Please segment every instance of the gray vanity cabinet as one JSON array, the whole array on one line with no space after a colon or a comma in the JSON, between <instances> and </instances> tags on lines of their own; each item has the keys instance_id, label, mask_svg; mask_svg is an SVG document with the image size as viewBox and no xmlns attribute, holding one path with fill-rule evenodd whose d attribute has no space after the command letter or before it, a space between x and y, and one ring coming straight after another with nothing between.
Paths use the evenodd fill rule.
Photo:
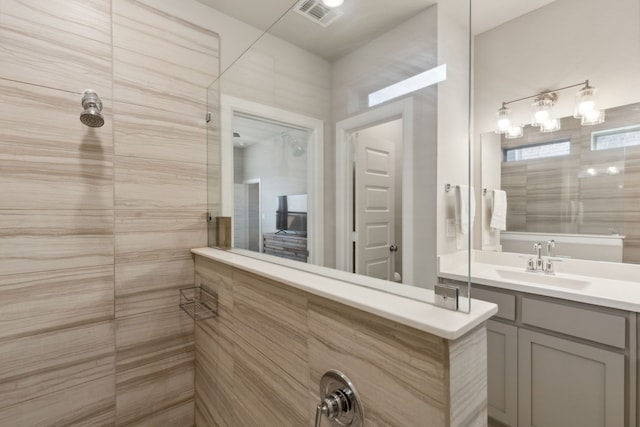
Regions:
<instances>
[{"instance_id":1,"label":"gray vanity cabinet","mask_svg":"<svg viewBox=\"0 0 640 427\"><path fill-rule=\"evenodd\" d=\"M519 427L562 427L624 427L625 355L549 335L520 328L518 332L518 371Z\"/></svg>"},{"instance_id":2,"label":"gray vanity cabinet","mask_svg":"<svg viewBox=\"0 0 640 427\"><path fill-rule=\"evenodd\" d=\"M620 427L635 426L636 390L635 361L637 357L635 322L636 314L632 313L521 293L473 285L472 297L497 303L500 311L487 323L488 387L489 426L528 427Z\"/></svg>"},{"instance_id":3,"label":"gray vanity cabinet","mask_svg":"<svg viewBox=\"0 0 640 427\"><path fill-rule=\"evenodd\" d=\"M517 369L518 343L518 327L490 320L487 325L488 389L488 410L489 416L507 426L513 427L517 426L517 397L518 375Z\"/></svg>"}]
</instances>

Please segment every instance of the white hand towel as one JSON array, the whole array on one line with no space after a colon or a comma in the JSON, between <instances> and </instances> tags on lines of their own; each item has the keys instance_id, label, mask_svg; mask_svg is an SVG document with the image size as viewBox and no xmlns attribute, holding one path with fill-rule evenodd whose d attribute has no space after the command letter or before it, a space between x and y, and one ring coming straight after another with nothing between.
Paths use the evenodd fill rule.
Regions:
<instances>
[{"instance_id":1,"label":"white hand towel","mask_svg":"<svg viewBox=\"0 0 640 427\"><path fill-rule=\"evenodd\" d=\"M507 202L507 195L505 191L501 190L493 190L493 199L492 212L490 224L490 227L495 230L506 230Z\"/></svg>"},{"instance_id":2,"label":"white hand towel","mask_svg":"<svg viewBox=\"0 0 640 427\"><path fill-rule=\"evenodd\" d=\"M456 218L460 234L465 235L469 234L470 228L470 224L473 224L475 213L475 199L473 187L461 185L456 186Z\"/></svg>"}]
</instances>

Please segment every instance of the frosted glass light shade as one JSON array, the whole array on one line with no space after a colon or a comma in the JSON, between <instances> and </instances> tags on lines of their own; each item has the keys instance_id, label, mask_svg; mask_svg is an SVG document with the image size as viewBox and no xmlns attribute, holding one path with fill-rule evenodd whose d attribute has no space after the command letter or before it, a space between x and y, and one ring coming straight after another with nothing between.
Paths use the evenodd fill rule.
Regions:
<instances>
[{"instance_id":1,"label":"frosted glass light shade","mask_svg":"<svg viewBox=\"0 0 640 427\"><path fill-rule=\"evenodd\" d=\"M580 90L576 94L574 113L574 118L582 118L588 115L592 114L592 112L598 110L598 90L592 87L587 84L587 85Z\"/></svg>"},{"instance_id":2,"label":"frosted glass light shade","mask_svg":"<svg viewBox=\"0 0 640 427\"><path fill-rule=\"evenodd\" d=\"M605 120L605 114L604 110L592 110L581 118L581 125L594 125L603 123Z\"/></svg>"},{"instance_id":3,"label":"frosted glass light shade","mask_svg":"<svg viewBox=\"0 0 640 427\"><path fill-rule=\"evenodd\" d=\"M553 132L561 129L561 120L552 118L544 122L540 127L540 132Z\"/></svg>"},{"instance_id":4,"label":"frosted glass light shade","mask_svg":"<svg viewBox=\"0 0 640 427\"><path fill-rule=\"evenodd\" d=\"M511 114L510 109L503 105L496 114L497 115L497 119L495 133L500 134L504 134L508 131L511 126L511 122L510 117Z\"/></svg>"},{"instance_id":5,"label":"frosted glass light shade","mask_svg":"<svg viewBox=\"0 0 640 427\"><path fill-rule=\"evenodd\" d=\"M536 98L532 106L532 120L531 125L540 127L551 120L552 120L551 113L551 108L553 104L552 99L545 97Z\"/></svg>"},{"instance_id":6,"label":"frosted glass light shade","mask_svg":"<svg viewBox=\"0 0 640 427\"><path fill-rule=\"evenodd\" d=\"M326 6L332 8L338 7L342 5L344 2L344 0L322 0L322 3Z\"/></svg>"},{"instance_id":7,"label":"frosted glass light shade","mask_svg":"<svg viewBox=\"0 0 640 427\"><path fill-rule=\"evenodd\" d=\"M510 126L505 134L506 139L514 139L519 138L523 136L523 127L521 126Z\"/></svg>"}]
</instances>

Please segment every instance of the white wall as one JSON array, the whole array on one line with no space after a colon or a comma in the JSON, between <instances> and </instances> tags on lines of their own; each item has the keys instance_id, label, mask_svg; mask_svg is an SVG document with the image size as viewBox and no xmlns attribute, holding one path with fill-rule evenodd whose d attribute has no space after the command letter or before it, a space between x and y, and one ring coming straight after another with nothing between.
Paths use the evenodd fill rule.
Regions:
<instances>
[{"instance_id":1,"label":"white wall","mask_svg":"<svg viewBox=\"0 0 640 427\"><path fill-rule=\"evenodd\" d=\"M475 68L474 109L476 135L493 130L495 125L495 114L502 102L535 94L542 90L562 87L589 79L592 85L600 89L600 99L604 108L640 102L640 2L636 0L618 0L607 2L595 0L557 0L552 3L476 37L474 64ZM558 117L573 115L574 90L562 91L555 109ZM530 101L525 101L511 105L521 122L530 122Z\"/></svg>"}]
</instances>

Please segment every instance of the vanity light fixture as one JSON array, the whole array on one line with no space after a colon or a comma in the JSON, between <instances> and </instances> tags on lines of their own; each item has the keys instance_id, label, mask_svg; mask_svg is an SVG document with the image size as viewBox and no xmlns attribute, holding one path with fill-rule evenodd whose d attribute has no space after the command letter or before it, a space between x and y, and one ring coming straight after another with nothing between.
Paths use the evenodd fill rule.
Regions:
<instances>
[{"instance_id":1,"label":"vanity light fixture","mask_svg":"<svg viewBox=\"0 0 640 427\"><path fill-rule=\"evenodd\" d=\"M577 87L583 86L576 94L574 117L581 120L581 125L593 125L603 123L605 115L598 105L598 91L589 84L589 79L583 82L552 90L546 90L537 94L502 103L497 112L496 133L505 135L508 140L523 136L522 126L513 126L511 118L511 112L507 105L533 98L531 125L539 128L540 132L553 132L561 129L561 120L553 116L553 108L558 98L558 92Z\"/></svg>"},{"instance_id":2,"label":"vanity light fixture","mask_svg":"<svg viewBox=\"0 0 640 427\"><path fill-rule=\"evenodd\" d=\"M330 8L335 8L341 6L344 2L344 0L322 0L322 3L326 6Z\"/></svg>"}]
</instances>

